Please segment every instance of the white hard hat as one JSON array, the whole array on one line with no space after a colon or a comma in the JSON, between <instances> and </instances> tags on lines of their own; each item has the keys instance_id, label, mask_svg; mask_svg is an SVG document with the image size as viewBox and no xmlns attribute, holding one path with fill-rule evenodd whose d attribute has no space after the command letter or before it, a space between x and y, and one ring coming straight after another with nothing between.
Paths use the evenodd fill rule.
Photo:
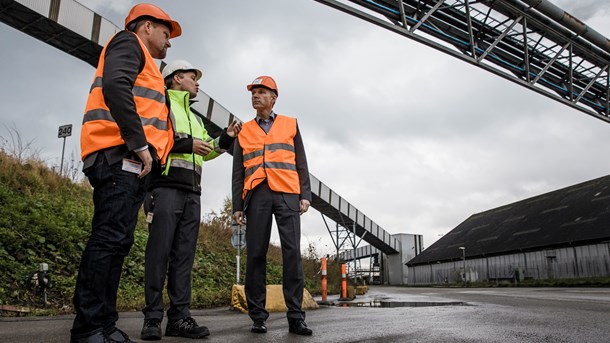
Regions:
<instances>
[{"instance_id":1,"label":"white hard hat","mask_svg":"<svg viewBox=\"0 0 610 343\"><path fill-rule=\"evenodd\" d=\"M201 70L197 69L189 62L185 60L174 60L165 66L162 71L162 75L164 79L171 75L177 71L194 71L196 74L196 80L199 80L202 76Z\"/></svg>"}]
</instances>

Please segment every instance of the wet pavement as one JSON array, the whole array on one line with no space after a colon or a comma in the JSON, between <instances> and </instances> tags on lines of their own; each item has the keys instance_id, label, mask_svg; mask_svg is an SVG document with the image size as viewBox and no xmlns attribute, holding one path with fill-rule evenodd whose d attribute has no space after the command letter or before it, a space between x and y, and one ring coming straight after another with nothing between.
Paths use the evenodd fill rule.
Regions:
<instances>
[{"instance_id":1,"label":"wet pavement","mask_svg":"<svg viewBox=\"0 0 610 343\"><path fill-rule=\"evenodd\" d=\"M546 342L551 343L574 342L610 343L610 288L417 288L376 286L371 288L367 294L359 296L348 304L342 305L337 296L329 296L328 300L335 304L307 312L307 323L314 331L314 336L302 337L289 333L284 313L272 313L267 323L268 334L254 334L249 331L251 323L246 314L223 308L192 311L195 319L201 324L209 327L212 335L201 341L216 342L465 342L500 342L504 343L523 342ZM68 342L72 316L0 318L0 342ZM120 313L119 326L135 340L141 342L139 338L143 317L139 312ZM187 338L164 337L162 342L194 342Z\"/></svg>"}]
</instances>

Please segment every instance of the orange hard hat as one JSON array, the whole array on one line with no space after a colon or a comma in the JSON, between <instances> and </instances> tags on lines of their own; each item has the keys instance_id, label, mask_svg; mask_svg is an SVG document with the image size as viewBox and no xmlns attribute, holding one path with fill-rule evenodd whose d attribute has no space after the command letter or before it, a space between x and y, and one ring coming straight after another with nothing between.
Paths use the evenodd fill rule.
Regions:
<instances>
[{"instance_id":1,"label":"orange hard hat","mask_svg":"<svg viewBox=\"0 0 610 343\"><path fill-rule=\"evenodd\" d=\"M154 5L146 3L143 3L134 5L125 19L125 29L127 29L128 25L135 20L139 18L144 16L148 16L167 23L171 30L170 34L170 38L174 38L180 36L182 32L180 24L176 21L170 18L170 16L160 8Z\"/></svg>"},{"instance_id":2,"label":"orange hard hat","mask_svg":"<svg viewBox=\"0 0 610 343\"><path fill-rule=\"evenodd\" d=\"M273 78L269 76L260 76L253 80L251 84L247 85L247 91L251 91L253 87L262 86L272 90L278 95L278 89L276 84Z\"/></svg>"}]
</instances>

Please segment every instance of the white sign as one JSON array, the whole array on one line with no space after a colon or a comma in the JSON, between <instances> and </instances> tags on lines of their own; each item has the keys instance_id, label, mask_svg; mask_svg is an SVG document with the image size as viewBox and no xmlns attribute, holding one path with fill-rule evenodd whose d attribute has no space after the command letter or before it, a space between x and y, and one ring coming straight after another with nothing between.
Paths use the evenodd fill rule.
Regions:
<instances>
[{"instance_id":1,"label":"white sign","mask_svg":"<svg viewBox=\"0 0 610 343\"><path fill-rule=\"evenodd\" d=\"M58 132L58 138L68 137L71 136L72 130L72 124L67 124L69 125L64 125L59 127Z\"/></svg>"}]
</instances>

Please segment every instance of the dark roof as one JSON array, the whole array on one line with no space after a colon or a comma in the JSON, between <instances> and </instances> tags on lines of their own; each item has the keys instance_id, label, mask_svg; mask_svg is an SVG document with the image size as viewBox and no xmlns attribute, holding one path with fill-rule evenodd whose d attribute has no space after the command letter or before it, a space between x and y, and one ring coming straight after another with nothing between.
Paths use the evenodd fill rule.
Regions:
<instances>
[{"instance_id":1,"label":"dark roof","mask_svg":"<svg viewBox=\"0 0 610 343\"><path fill-rule=\"evenodd\" d=\"M583 244L594 242L610 241L610 175L496 208L473 215L407 263L410 266L458 259L462 259L462 252L458 247L465 247L466 257L498 255L522 251L528 251L563 246Z\"/></svg>"}]
</instances>

